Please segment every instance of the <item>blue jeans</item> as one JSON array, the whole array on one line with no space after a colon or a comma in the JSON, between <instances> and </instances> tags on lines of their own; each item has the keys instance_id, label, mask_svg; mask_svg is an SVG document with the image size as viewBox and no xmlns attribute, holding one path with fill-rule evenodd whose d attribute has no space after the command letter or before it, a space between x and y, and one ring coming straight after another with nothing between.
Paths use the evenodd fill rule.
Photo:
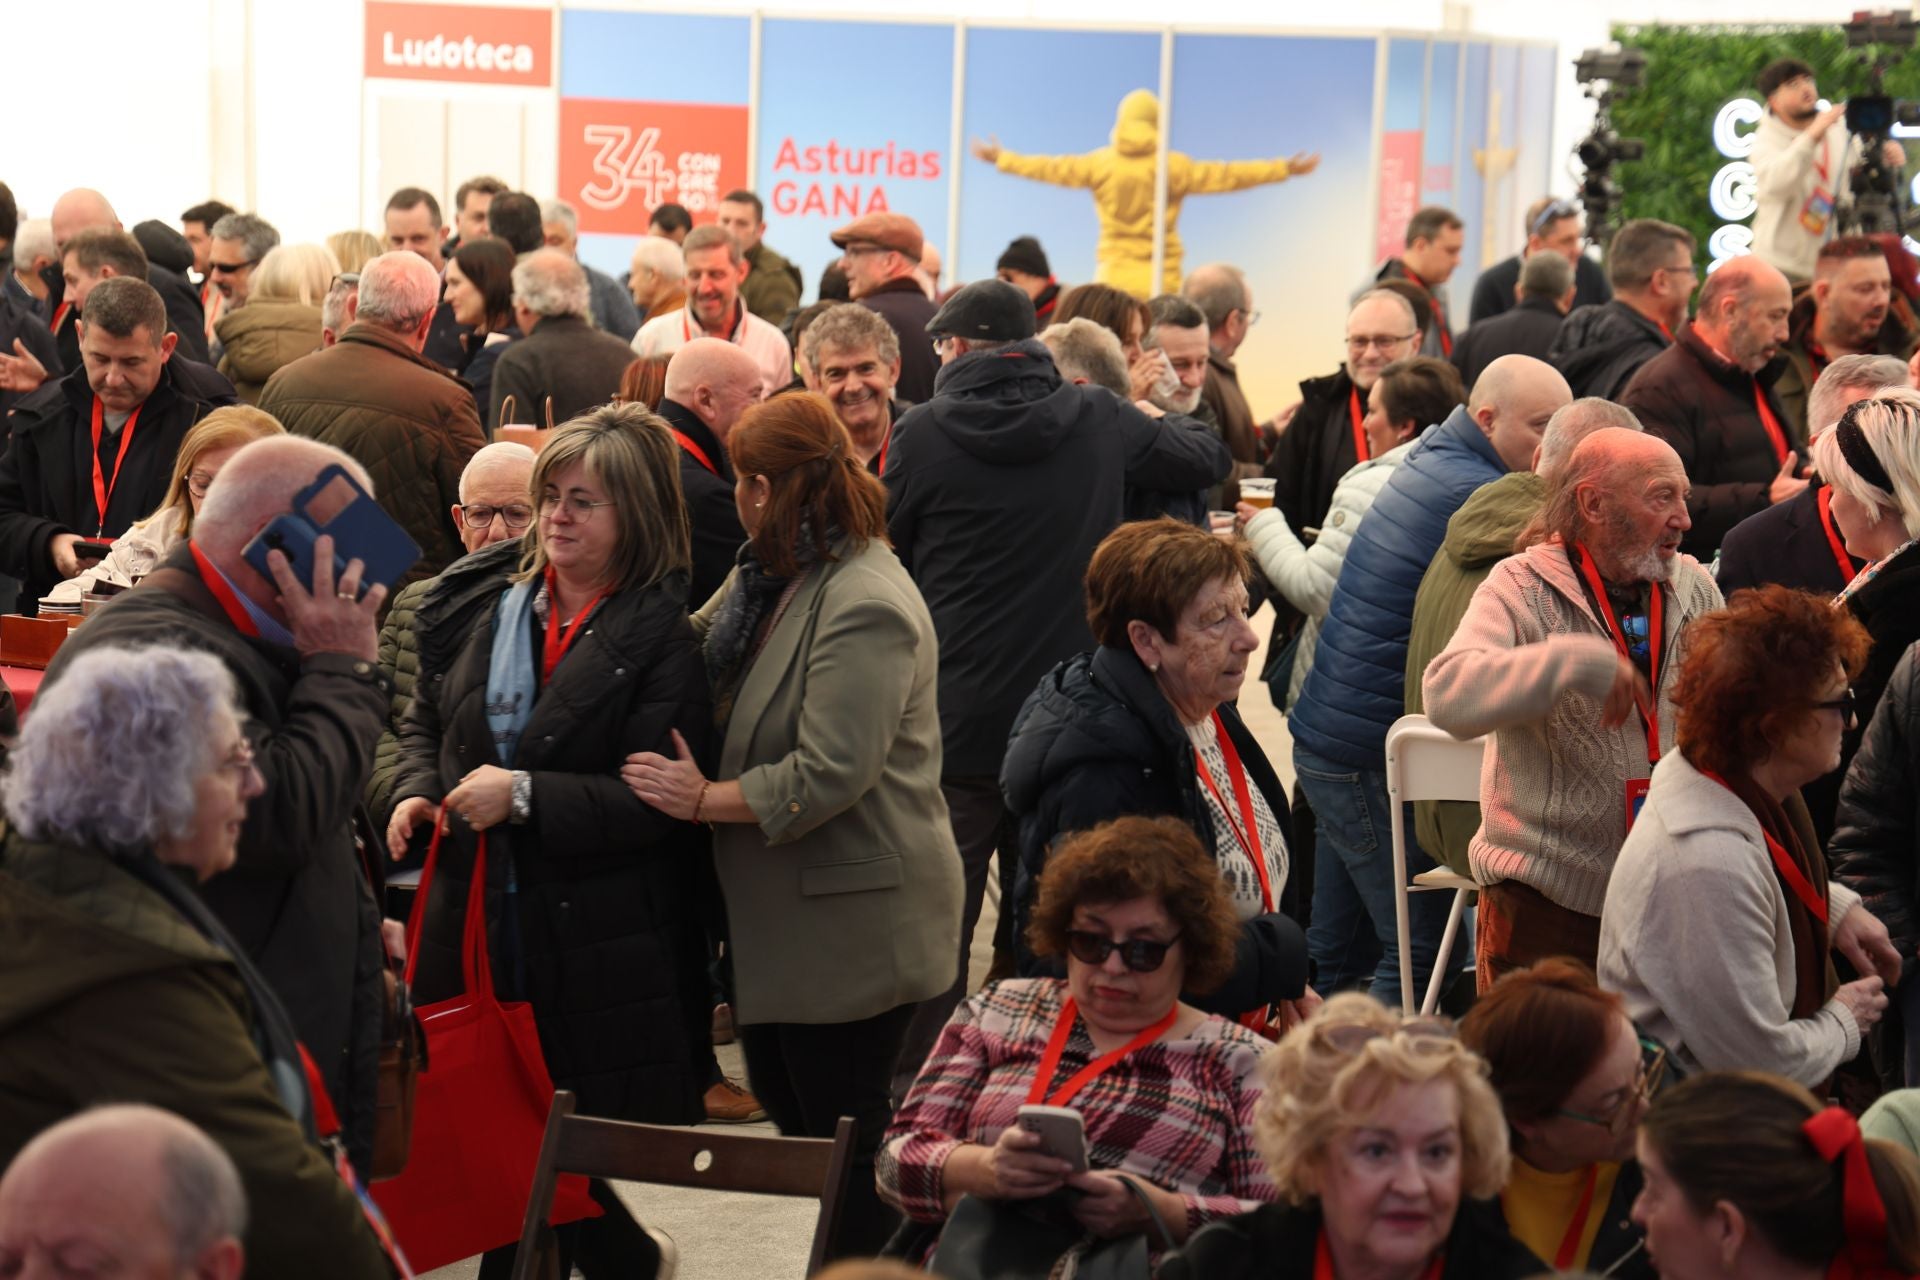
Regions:
<instances>
[{"instance_id":1,"label":"blue jeans","mask_svg":"<svg viewBox=\"0 0 1920 1280\"><path fill-rule=\"evenodd\" d=\"M1371 974L1371 995L1396 1009L1401 999L1390 819L1384 771L1362 770L1321 757L1295 744L1295 774L1316 818L1315 879L1307 948L1316 970L1315 987L1321 995L1356 988ZM1451 893L1425 892L1410 894L1409 912L1415 1004L1423 994L1454 897ZM1414 841L1412 815L1406 814L1406 859L1409 878L1437 865ZM1474 948L1465 919L1449 956L1448 973L1458 975Z\"/></svg>"}]
</instances>

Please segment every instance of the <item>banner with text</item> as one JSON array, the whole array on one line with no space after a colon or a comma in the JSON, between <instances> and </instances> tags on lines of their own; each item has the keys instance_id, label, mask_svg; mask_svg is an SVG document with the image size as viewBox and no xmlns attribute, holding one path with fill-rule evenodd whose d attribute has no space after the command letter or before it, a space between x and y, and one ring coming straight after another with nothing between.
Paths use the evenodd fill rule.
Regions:
<instances>
[{"instance_id":1,"label":"banner with text","mask_svg":"<svg viewBox=\"0 0 1920 1280\"><path fill-rule=\"evenodd\" d=\"M764 201L768 244L800 267L809 296L815 291L821 270L840 254L829 239L831 232L865 213L888 211L913 217L928 242L943 250L947 235L954 29L950 25L769 19L763 19L755 190ZM860 74L835 78L833 93L821 93L822 67L857 66Z\"/></svg>"},{"instance_id":2,"label":"banner with text","mask_svg":"<svg viewBox=\"0 0 1920 1280\"><path fill-rule=\"evenodd\" d=\"M1429 46L1425 40L1393 38L1388 40L1385 109L1380 146L1380 190L1374 256L1378 261L1398 254L1403 246L1405 226L1420 205L1421 171L1424 158L1423 120Z\"/></svg>"},{"instance_id":3,"label":"banner with text","mask_svg":"<svg viewBox=\"0 0 1920 1280\"><path fill-rule=\"evenodd\" d=\"M364 13L365 51L363 74L368 78L404 79L537 87L550 86L553 78L552 13L546 9L407 3L367 0Z\"/></svg>"},{"instance_id":4,"label":"banner with text","mask_svg":"<svg viewBox=\"0 0 1920 1280\"><path fill-rule=\"evenodd\" d=\"M696 225L714 221L720 196L748 184L750 21L746 18L568 9L563 12L558 190L579 212L581 259L616 277L627 270L634 240L645 233L653 209L669 201L686 207Z\"/></svg>"}]
</instances>

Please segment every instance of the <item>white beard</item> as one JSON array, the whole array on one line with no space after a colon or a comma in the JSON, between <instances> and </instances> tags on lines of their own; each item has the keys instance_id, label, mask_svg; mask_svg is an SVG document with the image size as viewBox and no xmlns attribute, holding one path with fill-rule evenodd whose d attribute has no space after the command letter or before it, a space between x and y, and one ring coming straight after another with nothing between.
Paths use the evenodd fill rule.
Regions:
<instances>
[{"instance_id":1,"label":"white beard","mask_svg":"<svg viewBox=\"0 0 1920 1280\"><path fill-rule=\"evenodd\" d=\"M1189 416L1193 415L1199 406L1202 396L1203 389L1195 389L1188 391L1183 390L1181 394L1164 396L1156 392L1150 394L1149 401L1165 412Z\"/></svg>"}]
</instances>

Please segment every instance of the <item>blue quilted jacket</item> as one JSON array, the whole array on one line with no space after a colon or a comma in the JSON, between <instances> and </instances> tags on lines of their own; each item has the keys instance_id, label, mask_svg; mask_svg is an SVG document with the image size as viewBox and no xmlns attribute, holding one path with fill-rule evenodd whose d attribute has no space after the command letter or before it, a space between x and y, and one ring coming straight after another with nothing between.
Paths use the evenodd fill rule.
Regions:
<instances>
[{"instance_id":1,"label":"blue quilted jacket","mask_svg":"<svg viewBox=\"0 0 1920 1280\"><path fill-rule=\"evenodd\" d=\"M1353 538L1334 591L1313 664L1288 720L1293 740L1313 754L1362 770L1384 770L1384 738L1390 725L1404 713L1404 678L1414 601L1423 576L1444 539L1448 520L1475 490L1507 472L1484 432L1463 407L1423 433L1420 443L1396 469Z\"/></svg>"}]
</instances>

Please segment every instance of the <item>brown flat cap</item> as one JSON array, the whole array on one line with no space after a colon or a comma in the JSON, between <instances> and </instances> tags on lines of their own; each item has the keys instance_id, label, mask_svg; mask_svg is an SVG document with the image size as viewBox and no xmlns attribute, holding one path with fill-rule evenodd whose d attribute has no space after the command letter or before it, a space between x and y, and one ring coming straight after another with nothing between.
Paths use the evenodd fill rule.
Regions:
<instances>
[{"instance_id":1,"label":"brown flat cap","mask_svg":"<svg viewBox=\"0 0 1920 1280\"><path fill-rule=\"evenodd\" d=\"M916 220L901 214L887 212L868 214L831 233L832 244L843 249L855 241L876 244L885 249L896 251L917 262L923 253L924 238Z\"/></svg>"}]
</instances>

